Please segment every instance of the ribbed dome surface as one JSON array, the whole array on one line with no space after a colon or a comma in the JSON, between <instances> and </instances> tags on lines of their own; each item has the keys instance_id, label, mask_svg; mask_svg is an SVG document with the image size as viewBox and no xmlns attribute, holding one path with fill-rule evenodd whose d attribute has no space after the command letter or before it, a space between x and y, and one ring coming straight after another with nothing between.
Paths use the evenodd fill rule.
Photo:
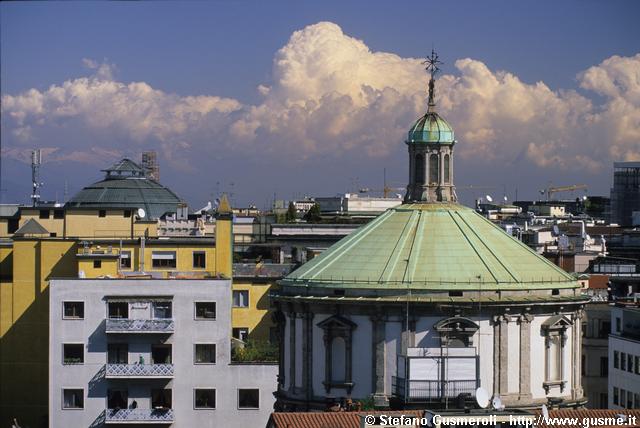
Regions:
<instances>
[{"instance_id":1,"label":"ribbed dome surface","mask_svg":"<svg viewBox=\"0 0 640 428\"><path fill-rule=\"evenodd\" d=\"M429 143L450 144L454 144L454 133L453 129L446 120L441 117L435 112L428 112L416 121L409 131L407 143Z\"/></svg>"},{"instance_id":2,"label":"ribbed dome surface","mask_svg":"<svg viewBox=\"0 0 640 428\"><path fill-rule=\"evenodd\" d=\"M144 176L144 169L128 159L124 159L105 171L107 172L106 178L82 189L67 202L66 207L71 208L104 209L133 209L144 208L147 219L156 219L167 213L175 213L180 199L175 193L155 181Z\"/></svg>"},{"instance_id":3,"label":"ribbed dome surface","mask_svg":"<svg viewBox=\"0 0 640 428\"><path fill-rule=\"evenodd\" d=\"M579 287L574 278L471 209L458 204L446 203L404 204L388 210L378 218L339 241L323 253L287 276L281 283L288 286L321 286L341 288L384 289L413 289L443 291L450 290L522 290L568 288Z\"/></svg>"}]
</instances>

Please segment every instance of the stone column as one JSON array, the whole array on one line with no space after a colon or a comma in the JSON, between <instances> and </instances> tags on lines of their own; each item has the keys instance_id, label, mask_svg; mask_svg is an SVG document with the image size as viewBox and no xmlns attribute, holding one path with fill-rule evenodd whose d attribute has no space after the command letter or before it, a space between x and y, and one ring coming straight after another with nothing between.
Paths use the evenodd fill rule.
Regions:
<instances>
[{"instance_id":1,"label":"stone column","mask_svg":"<svg viewBox=\"0 0 640 428\"><path fill-rule=\"evenodd\" d=\"M289 337L290 346L289 353L289 374L290 378L289 383L289 391L294 394L296 390L295 385L296 361L296 318L297 314L293 311L289 311L289 326L290 324L289 332L290 336Z\"/></svg>"},{"instance_id":2,"label":"stone column","mask_svg":"<svg viewBox=\"0 0 640 428\"><path fill-rule=\"evenodd\" d=\"M531 357L530 353L531 343L531 323L534 318L531 314L525 313L520 315L518 320L520 325L520 366L519 399L522 400L531 399Z\"/></svg>"},{"instance_id":3,"label":"stone column","mask_svg":"<svg viewBox=\"0 0 640 428\"><path fill-rule=\"evenodd\" d=\"M385 391L385 337L386 317L380 313L369 316L372 324L372 387L374 391L374 401L376 406L388 406L388 400Z\"/></svg>"}]
</instances>

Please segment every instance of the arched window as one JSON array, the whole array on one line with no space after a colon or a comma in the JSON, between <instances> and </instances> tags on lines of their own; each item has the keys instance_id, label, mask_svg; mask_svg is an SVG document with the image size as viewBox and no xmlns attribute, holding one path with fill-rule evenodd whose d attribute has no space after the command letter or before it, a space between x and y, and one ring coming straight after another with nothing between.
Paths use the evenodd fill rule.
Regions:
<instances>
[{"instance_id":1,"label":"arched window","mask_svg":"<svg viewBox=\"0 0 640 428\"><path fill-rule=\"evenodd\" d=\"M445 183L449 184L450 182L450 158L449 154L446 154L444 158L444 179Z\"/></svg>"},{"instance_id":2,"label":"arched window","mask_svg":"<svg viewBox=\"0 0 640 428\"><path fill-rule=\"evenodd\" d=\"M439 167L438 156L435 154L431 154L429 158L429 183L438 183L439 181Z\"/></svg>"},{"instance_id":3,"label":"arched window","mask_svg":"<svg viewBox=\"0 0 640 428\"><path fill-rule=\"evenodd\" d=\"M425 180L425 167L424 156L421 154L417 154L415 157L415 183L420 185L424 184Z\"/></svg>"}]
</instances>

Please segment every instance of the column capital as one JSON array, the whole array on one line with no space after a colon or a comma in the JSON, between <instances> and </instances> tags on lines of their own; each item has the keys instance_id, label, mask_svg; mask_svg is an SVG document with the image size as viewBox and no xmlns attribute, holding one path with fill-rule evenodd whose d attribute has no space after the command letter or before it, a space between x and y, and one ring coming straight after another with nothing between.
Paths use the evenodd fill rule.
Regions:
<instances>
[{"instance_id":1,"label":"column capital","mask_svg":"<svg viewBox=\"0 0 640 428\"><path fill-rule=\"evenodd\" d=\"M517 317L517 321L521 324L526 323L530 323L533 321L534 317L532 314L528 313L522 313Z\"/></svg>"}]
</instances>

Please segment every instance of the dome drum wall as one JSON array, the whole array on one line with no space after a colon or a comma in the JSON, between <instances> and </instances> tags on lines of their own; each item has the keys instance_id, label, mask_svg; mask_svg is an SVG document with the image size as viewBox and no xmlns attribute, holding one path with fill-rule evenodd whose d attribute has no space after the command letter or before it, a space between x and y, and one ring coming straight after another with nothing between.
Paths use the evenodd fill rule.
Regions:
<instances>
[{"instance_id":1,"label":"dome drum wall","mask_svg":"<svg viewBox=\"0 0 640 428\"><path fill-rule=\"evenodd\" d=\"M443 408L454 404L458 392L465 388L471 392L481 385L493 395L499 395L508 408L536 409L553 397L559 400L560 407L573 407L585 404L581 383L581 359L580 342L584 301L558 301L553 304L512 306L505 303L482 304L482 308L453 305L396 302L377 305L341 301L337 299L310 302L303 298L278 299L280 323L287 345L281 360L281 377L277 395L279 408L287 410L323 410L328 400L346 398L365 400L373 395L379 404L399 408ZM424 379L419 372L411 374L402 367L400 360L422 366L436 360L423 358L444 348L448 356L460 355L476 361L467 377L446 370L434 383L440 385L443 380L460 389L445 398L440 387L421 389L426 381L418 380L407 389L397 388L404 375L413 383L415 376ZM342 347L339 361L352 366L347 388L336 379L335 385L328 388L324 381L328 373L333 376L330 360L336 356L329 347L333 334L322 327L335 318L344 325L350 325L349 353ZM415 391L417 395L407 400L405 390ZM465 320L471 328L460 328ZM563 340L553 342L556 335Z\"/></svg>"}]
</instances>

